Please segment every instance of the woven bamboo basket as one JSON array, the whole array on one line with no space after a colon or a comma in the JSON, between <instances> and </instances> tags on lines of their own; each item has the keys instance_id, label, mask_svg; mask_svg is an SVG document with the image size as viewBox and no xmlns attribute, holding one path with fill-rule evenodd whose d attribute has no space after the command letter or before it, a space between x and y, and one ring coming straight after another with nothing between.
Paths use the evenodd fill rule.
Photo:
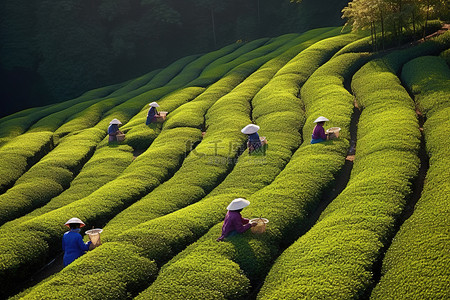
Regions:
<instances>
[{"instance_id":1,"label":"woven bamboo basket","mask_svg":"<svg viewBox=\"0 0 450 300\"><path fill-rule=\"evenodd\" d=\"M251 228L252 233L256 234L260 234L264 233L266 229L266 225L269 221L268 219L264 218L254 218L249 221L249 223L256 223L257 225Z\"/></svg>"},{"instance_id":2,"label":"woven bamboo basket","mask_svg":"<svg viewBox=\"0 0 450 300\"><path fill-rule=\"evenodd\" d=\"M102 244L101 242L100 235L100 233L104 230L102 229L90 229L92 230L88 230L84 233L88 234L90 241L91 241L94 248Z\"/></svg>"}]
</instances>

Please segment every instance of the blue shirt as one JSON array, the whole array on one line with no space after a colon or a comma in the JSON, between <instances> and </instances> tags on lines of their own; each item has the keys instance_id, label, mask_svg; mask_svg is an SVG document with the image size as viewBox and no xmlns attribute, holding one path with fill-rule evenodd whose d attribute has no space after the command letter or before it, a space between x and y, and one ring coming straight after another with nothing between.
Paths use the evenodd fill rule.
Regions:
<instances>
[{"instance_id":1,"label":"blue shirt","mask_svg":"<svg viewBox=\"0 0 450 300\"><path fill-rule=\"evenodd\" d=\"M111 124L110 126L109 124L108 130L108 134L112 134L116 133L119 129L118 125L116 124Z\"/></svg>"},{"instance_id":2,"label":"blue shirt","mask_svg":"<svg viewBox=\"0 0 450 300\"><path fill-rule=\"evenodd\" d=\"M86 245L83 241L81 234L74 230L70 230L64 234L62 241L62 248L64 252L63 261L65 266L71 263L77 258L83 255L87 251L89 250L90 240Z\"/></svg>"},{"instance_id":3,"label":"blue shirt","mask_svg":"<svg viewBox=\"0 0 450 300\"><path fill-rule=\"evenodd\" d=\"M254 133L249 135L248 136L249 141L253 143L258 142L260 142L260 138L257 132Z\"/></svg>"},{"instance_id":4,"label":"blue shirt","mask_svg":"<svg viewBox=\"0 0 450 300\"><path fill-rule=\"evenodd\" d=\"M155 107L151 107L148 112L148 113L147 117L152 117L156 115L157 113L157 111Z\"/></svg>"}]
</instances>

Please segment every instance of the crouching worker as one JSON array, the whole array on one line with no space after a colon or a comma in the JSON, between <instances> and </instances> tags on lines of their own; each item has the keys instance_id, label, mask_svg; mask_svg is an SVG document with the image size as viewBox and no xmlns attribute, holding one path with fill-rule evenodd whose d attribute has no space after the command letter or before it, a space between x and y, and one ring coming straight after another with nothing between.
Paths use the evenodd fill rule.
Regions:
<instances>
[{"instance_id":1,"label":"crouching worker","mask_svg":"<svg viewBox=\"0 0 450 300\"><path fill-rule=\"evenodd\" d=\"M73 262L76 259L84 254L89 248L91 241L84 243L82 237L80 233L80 227L86 226L80 219L76 218L71 218L64 224L71 229L64 234L62 241L62 248L64 252L63 260L64 266L66 266Z\"/></svg>"},{"instance_id":2,"label":"crouching worker","mask_svg":"<svg viewBox=\"0 0 450 300\"><path fill-rule=\"evenodd\" d=\"M158 104L157 102L153 102L149 104L150 108L148 112L146 121L146 125L148 125L153 122L156 122L157 117L159 114L156 108L160 106Z\"/></svg>"},{"instance_id":3,"label":"crouching worker","mask_svg":"<svg viewBox=\"0 0 450 300\"><path fill-rule=\"evenodd\" d=\"M251 153L261 148L262 146L261 140L258 133L256 132L261 128L257 125L253 124L249 124L240 131L248 136L248 140L247 144L249 152L250 153Z\"/></svg>"},{"instance_id":4,"label":"crouching worker","mask_svg":"<svg viewBox=\"0 0 450 300\"><path fill-rule=\"evenodd\" d=\"M247 207L250 203L248 200L241 198L237 198L230 203L227 208L228 211L225 217L224 222L222 228L222 235L216 241L222 241L226 238L246 231L250 228L257 225L256 223L249 223L249 219L242 217L240 213L243 208Z\"/></svg>"},{"instance_id":5,"label":"crouching worker","mask_svg":"<svg viewBox=\"0 0 450 300\"><path fill-rule=\"evenodd\" d=\"M112 142L118 142L117 135L122 135L122 133L119 129L119 125L123 124L117 119L113 119L109 124L110 124L108 128L109 140L110 144Z\"/></svg>"},{"instance_id":6,"label":"crouching worker","mask_svg":"<svg viewBox=\"0 0 450 300\"><path fill-rule=\"evenodd\" d=\"M326 121L330 121L328 119L322 116L320 116L313 122L317 124L316 125L314 128L311 141L311 144L319 143L327 140L329 138L328 137L323 127Z\"/></svg>"}]
</instances>

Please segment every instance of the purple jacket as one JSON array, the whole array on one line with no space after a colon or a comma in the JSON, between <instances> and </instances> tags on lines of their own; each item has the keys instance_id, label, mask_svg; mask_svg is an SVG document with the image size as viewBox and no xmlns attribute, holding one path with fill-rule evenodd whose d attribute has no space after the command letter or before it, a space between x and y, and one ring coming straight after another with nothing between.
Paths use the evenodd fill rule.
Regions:
<instances>
[{"instance_id":1,"label":"purple jacket","mask_svg":"<svg viewBox=\"0 0 450 300\"><path fill-rule=\"evenodd\" d=\"M224 222L222 229L222 236L220 237L226 237L233 231L235 231L239 233L243 233L251 227L251 224L249 224L249 219L243 218L240 213L241 212L233 211L228 211L225 217Z\"/></svg>"},{"instance_id":2,"label":"purple jacket","mask_svg":"<svg viewBox=\"0 0 450 300\"><path fill-rule=\"evenodd\" d=\"M321 125L317 124L313 130L312 139L322 139L326 140L327 138L324 128Z\"/></svg>"}]
</instances>

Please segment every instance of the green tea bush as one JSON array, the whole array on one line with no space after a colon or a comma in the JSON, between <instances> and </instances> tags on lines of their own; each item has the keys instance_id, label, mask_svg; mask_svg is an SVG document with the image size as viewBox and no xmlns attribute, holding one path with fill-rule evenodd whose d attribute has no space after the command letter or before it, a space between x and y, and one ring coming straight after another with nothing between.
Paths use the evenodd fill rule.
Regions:
<instances>
[{"instance_id":1,"label":"green tea bush","mask_svg":"<svg viewBox=\"0 0 450 300\"><path fill-rule=\"evenodd\" d=\"M249 103L260 87L252 79L252 75L241 83L242 77L228 75L214 84L194 100L178 108L170 115L164 128L166 130L183 123L197 128L203 126L203 115L207 110L205 125L208 129L207 133L202 141L185 159L182 166L171 179L161 185L151 193L127 209L111 220L105 230L105 237L108 237L108 227L115 228L119 227L125 230L130 228L150 219L164 215L202 198L219 183L220 183L230 169L240 147L244 142L245 136L240 133L240 129L250 122L249 116L250 112L250 107ZM233 124L229 122L229 111L233 111ZM184 195L180 199L179 194L180 188ZM174 186L180 187L178 191L173 191ZM151 216L143 211L152 211ZM165 199L164 203L160 199Z\"/></svg>"},{"instance_id":2,"label":"green tea bush","mask_svg":"<svg viewBox=\"0 0 450 300\"><path fill-rule=\"evenodd\" d=\"M190 128L178 128L170 130L163 131L147 150L133 161L117 178L103 185L88 196L56 209L50 211L21 223L13 229L25 233L16 239L10 240L9 233L13 232L12 226L0 231L0 238L4 243L5 247L1 246L1 251L8 260L0 271L0 275L7 274L15 276L0 277L1 282L21 278L35 269L31 268L40 264L45 259L60 249L60 242L63 234L66 229L63 225L66 220L76 215L86 223L88 228L92 225L103 224L113 216L130 204L140 198L167 178L180 166L183 157L192 149L187 149L186 145L191 144L201 139L201 133L198 129ZM38 233L42 234L42 238L33 250L33 254L28 252L24 253L18 250L23 243L31 242L28 237ZM69 140L65 138L64 143Z\"/></svg>"},{"instance_id":3,"label":"green tea bush","mask_svg":"<svg viewBox=\"0 0 450 300\"><path fill-rule=\"evenodd\" d=\"M0 169L0 193L4 192L13 185L16 180L34 164L38 161L53 148L52 132L39 132L37 133L27 133L19 136L13 139L0 149L0 161L2 162L2 166Z\"/></svg>"},{"instance_id":4,"label":"green tea bush","mask_svg":"<svg viewBox=\"0 0 450 300\"><path fill-rule=\"evenodd\" d=\"M281 255L272 268L258 296L259 299L304 298L323 298L344 299L364 297L373 283L372 272L374 263L380 258L382 250L388 242L394 231L396 219L401 213L411 189L411 181L417 174L419 163L417 155L420 139L414 104L406 91L392 72L399 65L406 50L395 52L383 59L369 62L353 76L352 87L359 105L363 109L358 126L358 139L357 150L349 183L342 193L324 210L316 224ZM419 53L418 49L413 49L413 53ZM430 51L425 46L424 51Z\"/></svg>"},{"instance_id":5,"label":"green tea bush","mask_svg":"<svg viewBox=\"0 0 450 300\"><path fill-rule=\"evenodd\" d=\"M450 67L450 49L446 49L448 50L445 50L440 53L440 57L441 57L446 61L447 65L449 65Z\"/></svg>"},{"instance_id":6,"label":"green tea bush","mask_svg":"<svg viewBox=\"0 0 450 300\"><path fill-rule=\"evenodd\" d=\"M79 260L76 260L59 273L61 276L54 276L45 281L44 289L34 289L25 295L24 299L61 299L69 296L78 299L122 299L129 298L140 290L140 286L144 284L156 275L157 270L155 264L149 260L139 255L140 249L131 245L112 243L108 243L101 247L108 250L108 255L101 255L96 249L87 253L83 256L83 260L89 263L83 266L79 264ZM115 285L120 279L121 285Z\"/></svg>"},{"instance_id":7,"label":"green tea bush","mask_svg":"<svg viewBox=\"0 0 450 300\"><path fill-rule=\"evenodd\" d=\"M158 218L156 222L149 221L145 228L139 225L118 237L113 236L115 228L123 226L113 225L120 220L119 216L109 223L105 230L105 238L119 240L125 243L128 238L134 243L142 242L148 257L157 257L161 263L163 255L166 259L175 253L182 250L192 235L183 237L178 234L187 228L191 228L195 239L223 218L224 213L223 208L233 197L237 197L240 193L251 194L270 182L283 167L292 153L283 153L275 155L267 159L267 164L255 161L253 157L246 155L240 157L239 161L233 170L219 187L213 190L212 195L219 195L206 201L200 201L198 206L192 205L187 208L189 212L171 214L166 217ZM146 213L149 219L174 209L174 201L180 205L185 201L192 201L187 195L198 198L205 194L202 188L193 188L181 180L191 180L193 184L198 184L199 179L208 180L204 183L217 185L206 176L198 177L199 174L207 175L208 171L199 173L202 168L192 168L191 172L179 172L174 176L185 174L185 176L177 176L182 185L171 185L171 189L165 188L163 184L143 199L125 211L130 218L139 218ZM199 156L199 154L212 154L216 157L223 158L219 155L215 155L214 143L209 143L209 141L215 142L215 136L227 132L226 128L230 125L228 120L222 117L222 110L228 108L228 102L234 106L240 97L249 97L248 93L236 98L233 94L243 93L246 89L239 87L229 95L225 96L210 109L207 118L211 123L204 141L203 147L199 145L196 149L198 157L192 155L185 162L191 160L190 165L195 166L194 162L202 166L208 166L213 170L218 167L213 163L223 164L222 160L214 161L203 161L212 157L207 155ZM294 118L292 114L285 120L278 120L267 114L266 125L284 123L289 125L288 129L295 127L290 124ZM287 143L289 144L295 143L299 144L298 127L292 130L292 136L298 136ZM215 126L215 115L218 121L226 123L226 125ZM212 219L204 219L205 207ZM252 85L259 84L257 77L250 76L253 81ZM173 131L166 123L163 132ZM158 231L147 229L153 225L157 227ZM175 114L171 113L167 122L172 118ZM233 130L233 134L239 133L239 129ZM245 180L252 180L252 185L248 184ZM255 172L249 173L249 168L253 168ZM266 73L259 73L258 76L266 76ZM102 247L96 250L103 253ZM196 219L203 222L191 222ZM274 72L282 65L275 67ZM138 232L142 228L143 235ZM274 143L273 150L277 147ZM153 254L151 249L156 249ZM301 122L296 120L297 125ZM168 242L169 248L165 246ZM175 249L177 243L179 248ZM189 103L194 103L197 99ZM179 109L187 106L183 105ZM175 228L173 224L178 224ZM262 176L263 171L266 175ZM264 105L263 101L259 102Z\"/></svg>"},{"instance_id":8,"label":"green tea bush","mask_svg":"<svg viewBox=\"0 0 450 300\"><path fill-rule=\"evenodd\" d=\"M182 86L191 81L196 79L206 67L212 63L216 60L236 50L241 45L234 43L220 49L203 55L189 64L174 78L169 81L166 85ZM220 75L218 78L214 79L214 81L221 77Z\"/></svg>"},{"instance_id":9,"label":"green tea bush","mask_svg":"<svg viewBox=\"0 0 450 300\"><path fill-rule=\"evenodd\" d=\"M207 115L207 123L209 127L205 141L208 141L210 130L216 130L229 131L233 133L239 132L239 128L241 128L249 121L245 121L241 124L231 126L229 123L229 115L222 113L231 110L238 111L242 105L249 101L246 97L251 99L256 92L269 81L270 77L283 65L281 58L277 58L267 63L259 70L253 74L241 84L234 89L231 93L225 96L219 101L212 106ZM267 119L265 124L280 126L279 124L285 124L284 130L293 134L292 141L284 142L294 148L296 142L299 146L298 133L298 127L299 121L292 122L293 118L286 118L285 120ZM227 144L233 141L225 142L228 140L220 139L221 145L214 149L211 144L205 143L200 144L191 155L206 155L202 151L213 148L217 156L228 157L230 150ZM144 203L141 201L135 204L142 212L141 206ZM288 109L292 111L292 105L296 105L297 99L296 99ZM242 185L242 181L234 180L234 184L238 183ZM128 218L124 217L123 220L136 220L133 218ZM233 171L228 177L233 177L235 172ZM218 194L216 190L213 190L212 195ZM189 161L189 157L185 162L186 165ZM215 116L211 121L211 114ZM286 127L286 124L295 128ZM273 131L278 131L278 128L274 128ZM240 98L245 97L243 102ZM179 173L182 174L183 167ZM266 168L269 170L273 170L273 168ZM271 130L270 125L267 130ZM234 169L238 169L239 164ZM169 181L166 185L170 186ZM291 132L285 129L291 129ZM152 199L151 193L149 199ZM222 185L218 188L221 190ZM300 108L297 112L301 112ZM237 117L233 116L234 120ZM294 141L294 146L291 145ZM242 173L237 176L242 176ZM215 136L212 140L216 139ZM247 163L246 168L249 166ZM294 55L291 53L291 57Z\"/></svg>"},{"instance_id":10,"label":"green tea bush","mask_svg":"<svg viewBox=\"0 0 450 300\"><path fill-rule=\"evenodd\" d=\"M121 84L117 84L101 88L84 93L82 96L71 100L60 103L47 106L42 109L35 110L31 113L14 118L8 119L1 123L2 129L0 133L0 145L5 144L10 139L23 133L38 120L45 117L50 114L72 107L73 105L108 95L113 91L122 86Z\"/></svg>"},{"instance_id":11,"label":"green tea bush","mask_svg":"<svg viewBox=\"0 0 450 300\"><path fill-rule=\"evenodd\" d=\"M76 173L78 173L82 166L92 155L97 144L103 137L103 132L95 129L91 129L71 137L54 149L17 180L15 185L5 193L0 196L0 224L18 217L44 204L67 188Z\"/></svg>"},{"instance_id":12,"label":"green tea bush","mask_svg":"<svg viewBox=\"0 0 450 300\"><path fill-rule=\"evenodd\" d=\"M47 204L22 217L13 220L5 223L0 229L3 233L6 229L11 230L16 230L17 226L22 223L33 218L64 206L87 196L108 182L113 180L123 172L133 160L132 148L126 145L120 145L117 147L101 147L97 149L92 157L83 167L80 172L71 183L69 188L65 190L59 195L50 200Z\"/></svg>"},{"instance_id":13,"label":"green tea bush","mask_svg":"<svg viewBox=\"0 0 450 300\"><path fill-rule=\"evenodd\" d=\"M450 263L449 248L450 243L449 236L446 232L450 226L448 218L450 203L449 195L450 191L446 182L450 176L448 168L450 154L445 135L450 124L450 107L448 99L450 90L450 70L444 60L439 57L423 56L410 61L404 65L402 72L402 79L415 96L415 100L426 118L424 125L424 133L427 152L429 156L429 167L421 196L414 208L414 212L403 224L393 240L387 252L383 262L381 279L372 292L371 299L426 298L445 299L450 297L449 282L450 273L448 267Z\"/></svg>"},{"instance_id":14,"label":"green tea bush","mask_svg":"<svg viewBox=\"0 0 450 300\"><path fill-rule=\"evenodd\" d=\"M348 142L344 139L317 145L303 144L295 153L286 166L271 183L248 197L252 205L244 210L243 215L249 217L266 216L270 221L267 233L260 236L252 236L250 232L229 238L223 244L215 241L220 234L221 223L214 226L207 234L178 255L162 268L155 282L138 297L142 299L159 297L166 298L177 298L178 292L188 285L191 290L193 286L206 292L206 298L213 298L215 294L227 299L231 295L247 295L250 281L256 282L262 278L276 255L283 240L292 239L293 229L307 220L307 213L317 204L320 194L333 180L335 175L343 164ZM331 120L335 114L344 120L342 126L349 128L353 100L351 96L342 99L341 94L334 97L324 95L323 98L328 99L327 105L342 101L344 109L333 109L330 116ZM209 220L218 213L212 210L207 213L192 204L190 214L185 214L191 224L185 230L176 223L175 228L185 233L188 229L192 232L201 219L196 214L208 215ZM285 69L295 70L294 65L301 66L311 62L305 55L303 59L294 59L278 72L274 79L278 76L288 78L289 74ZM343 45L348 44L347 36L328 39ZM222 279L209 288L209 283L204 283L203 277ZM302 97L308 108L313 108L315 95L306 99ZM307 110L308 120L312 121L317 109ZM324 57L338 50L331 46L329 50L322 49ZM180 278L180 274L188 274L189 283ZM172 250L167 243L164 247L164 254ZM226 204L222 201L222 209L217 205L214 209L223 211ZM342 60L332 66L336 69L342 66ZM200 271L201 265L207 265L212 267ZM301 53L314 49L315 44ZM353 65L355 58L346 63ZM227 273L227 278L223 277L224 269ZM174 243L173 248L182 248ZM235 279L238 284L231 284ZM213 204L210 198L209 207ZM143 230L147 229L144 223ZM154 246L153 251L158 251ZM170 284L167 279L171 278ZM188 262L198 262L193 264Z\"/></svg>"},{"instance_id":15,"label":"green tea bush","mask_svg":"<svg viewBox=\"0 0 450 300\"><path fill-rule=\"evenodd\" d=\"M147 100L146 96L153 96L160 97L172 91L177 87L163 87L166 83L180 72L186 65L194 60L197 56L189 56L176 61L166 68L154 74L150 73L151 78L146 84L134 89L130 88L137 86L131 83L112 94L107 98L91 106L87 109L76 114L63 125L55 131L55 140L57 141L68 134L97 125L99 129L106 129L110 120L114 118L118 118L124 123L141 110ZM151 129L145 134L147 137L150 133L151 140L154 140L155 131ZM127 87L129 85L132 87Z\"/></svg>"}]
</instances>

